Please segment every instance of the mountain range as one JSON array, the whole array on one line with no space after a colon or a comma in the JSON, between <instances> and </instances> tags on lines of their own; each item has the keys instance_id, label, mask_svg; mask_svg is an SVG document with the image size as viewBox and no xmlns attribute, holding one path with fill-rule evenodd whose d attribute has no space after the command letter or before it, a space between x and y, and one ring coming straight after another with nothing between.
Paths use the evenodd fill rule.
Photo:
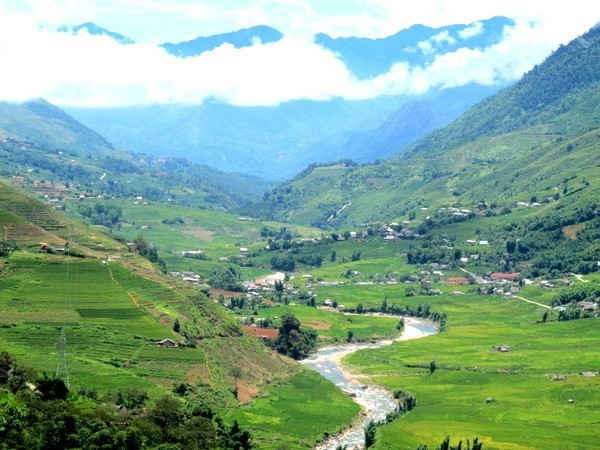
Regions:
<instances>
[{"instance_id":1,"label":"mountain range","mask_svg":"<svg viewBox=\"0 0 600 450\"><path fill-rule=\"evenodd\" d=\"M598 188L598 147L600 119L600 54L600 31L596 28L556 51L513 86L505 89L479 103L450 125L428 135L388 161L359 167L351 164L313 165L289 182L283 184L265 196L262 202L251 208L262 217L339 228L392 217L406 216L409 210L457 202L470 202L491 198L508 205L534 197L549 197L571 184L581 185L582 189L571 195L569 208L573 207L582 192L587 192L578 202L591 198ZM397 128L391 122L389 132L393 135Z\"/></svg>"},{"instance_id":2,"label":"mountain range","mask_svg":"<svg viewBox=\"0 0 600 450\"><path fill-rule=\"evenodd\" d=\"M208 101L201 105L160 105L114 108L65 108L71 115L106 137L117 146L136 152L150 153L156 156L184 156L196 162L210 165L224 171L240 171L279 181L290 178L311 163L332 161L341 157L363 162L371 162L397 152L416 139L435 129L448 124L468 108L503 87L470 84L452 89L436 89L419 96L389 96L368 100L349 101L339 98L323 101L297 100L273 106L239 107ZM511 19L496 17L466 25L455 25L437 28L415 26L386 38L376 39L354 38L332 38L324 34L315 35L315 42L336 55L359 80L386 73L393 64L402 62L417 67L425 67L440 56L460 49L482 49L501 41L505 28L514 24ZM235 32L199 38L187 42L161 44L166 51L180 58L196 56L225 44L239 48L259 43L267 44L279 41L284 36L278 31L265 25ZM407 121L392 136L384 131L390 121Z\"/></svg>"}]
</instances>

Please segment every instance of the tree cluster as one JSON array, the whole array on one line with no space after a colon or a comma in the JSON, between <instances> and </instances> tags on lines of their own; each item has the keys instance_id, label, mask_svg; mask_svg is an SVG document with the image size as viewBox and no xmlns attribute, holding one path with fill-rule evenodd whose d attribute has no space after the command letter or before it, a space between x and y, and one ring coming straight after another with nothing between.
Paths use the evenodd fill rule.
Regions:
<instances>
[{"instance_id":1,"label":"tree cluster","mask_svg":"<svg viewBox=\"0 0 600 450\"><path fill-rule=\"evenodd\" d=\"M147 405L148 397L145 392L134 387L120 388L116 394L108 395L100 401L94 389L80 389L78 393L70 393L63 380L45 375L39 377L31 370L20 365L7 353L3 351L0 355L0 449L47 450L79 449L104 450L178 449L185 450L200 449L243 450L252 448L252 439L249 432L240 428L237 422L228 425L206 405L192 401L186 403L170 395L161 398L152 405Z\"/></svg>"},{"instance_id":2,"label":"tree cluster","mask_svg":"<svg viewBox=\"0 0 600 450\"><path fill-rule=\"evenodd\" d=\"M307 356L311 352L315 350L316 346L317 333L311 329L301 329L299 320L293 314L284 314L281 318L281 324L278 337L273 340L270 344L274 349L280 353L291 357L297 360Z\"/></svg>"}]
</instances>

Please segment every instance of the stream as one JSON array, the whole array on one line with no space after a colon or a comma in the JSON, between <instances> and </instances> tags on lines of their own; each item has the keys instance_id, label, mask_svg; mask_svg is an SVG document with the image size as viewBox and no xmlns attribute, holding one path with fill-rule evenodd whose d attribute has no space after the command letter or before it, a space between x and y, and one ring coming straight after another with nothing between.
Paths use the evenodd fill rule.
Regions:
<instances>
[{"instance_id":1,"label":"stream","mask_svg":"<svg viewBox=\"0 0 600 450\"><path fill-rule=\"evenodd\" d=\"M404 317L405 325L403 333L399 338L392 340L385 340L369 344L348 344L323 348L300 362L305 366L314 370L332 382L348 395L362 407L362 420L358 421L339 435L332 436L324 442L315 447L316 450L335 450L338 445L347 446L348 450L364 448L364 428L370 422L383 420L389 412L395 410L398 404L391 394L382 388L373 384L370 379L353 376L342 370L341 361L345 356L362 349L374 349L389 345L397 341L414 339L428 336L437 332L434 322L423 319Z\"/></svg>"}]
</instances>

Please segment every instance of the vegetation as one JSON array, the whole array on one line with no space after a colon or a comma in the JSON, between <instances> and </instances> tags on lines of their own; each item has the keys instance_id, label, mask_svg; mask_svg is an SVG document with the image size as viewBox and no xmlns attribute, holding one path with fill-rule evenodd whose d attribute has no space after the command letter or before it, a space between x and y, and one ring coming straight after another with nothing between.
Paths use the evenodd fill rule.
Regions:
<instances>
[{"instance_id":1,"label":"vegetation","mask_svg":"<svg viewBox=\"0 0 600 450\"><path fill-rule=\"evenodd\" d=\"M272 347L280 353L291 357L295 359L300 359L306 356L316 348L316 341L317 335L315 331L311 329L301 329L299 320L293 314L284 314L281 318L281 325L279 329L279 335L271 342Z\"/></svg>"},{"instance_id":2,"label":"vegetation","mask_svg":"<svg viewBox=\"0 0 600 450\"><path fill-rule=\"evenodd\" d=\"M250 432L242 429L236 420L228 427L212 409L198 401L184 403L173 396L165 396L147 405L148 396L141 390L134 388L119 391L114 398L110 396L100 399L91 398L90 391L71 395L63 380L45 375L35 378L34 372L21 366L8 353L0 353L0 374L10 373L8 377L0 378L0 410L0 435L2 448L59 449L84 448L122 448L131 449L156 448L249 449L253 447Z\"/></svg>"}]
</instances>

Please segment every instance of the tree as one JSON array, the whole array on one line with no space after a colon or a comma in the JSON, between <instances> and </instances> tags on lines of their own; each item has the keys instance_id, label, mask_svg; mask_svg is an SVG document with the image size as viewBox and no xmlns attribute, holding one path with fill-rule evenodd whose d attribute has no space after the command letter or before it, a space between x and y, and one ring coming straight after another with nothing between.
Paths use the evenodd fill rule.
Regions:
<instances>
[{"instance_id":1,"label":"tree","mask_svg":"<svg viewBox=\"0 0 600 450\"><path fill-rule=\"evenodd\" d=\"M171 437L173 429L181 424L183 418L183 414L180 401L174 397L169 395L166 395L157 401L154 408L149 412L148 416L153 423L161 430L163 441L168 442Z\"/></svg>"},{"instance_id":2,"label":"tree","mask_svg":"<svg viewBox=\"0 0 600 450\"><path fill-rule=\"evenodd\" d=\"M295 269L295 260L291 254L276 254L271 259L271 268L274 270L280 270L286 272L293 272Z\"/></svg>"},{"instance_id":3,"label":"tree","mask_svg":"<svg viewBox=\"0 0 600 450\"><path fill-rule=\"evenodd\" d=\"M241 274L237 268L229 266L231 267L218 267L214 269L207 283L213 288L218 289L236 292L244 292L244 286L240 283Z\"/></svg>"},{"instance_id":4,"label":"tree","mask_svg":"<svg viewBox=\"0 0 600 450\"><path fill-rule=\"evenodd\" d=\"M542 315L542 322L547 322L548 316L548 310L545 310Z\"/></svg>"},{"instance_id":5,"label":"tree","mask_svg":"<svg viewBox=\"0 0 600 450\"><path fill-rule=\"evenodd\" d=\"M190 445L184 448L193 448L198 450L203 449L209 450L215 448L216 438L216 432L212 421L208 418L201 416L195 416L186 422L181 434L182 440Z\"/></svg>"},{"instance_id":6,"label":"tree","mask_svg":"<svg viewBox=\"0 0 600 450\"><path fill-rule=\"evenodd\" d=\"M405 322L404 318L400 318L396 327L396 328L401 334L403 331L405 326Z\"/></svg>"},{"instance_id":7,"label":"tree","mask_svg":"<svg viewBox=\"0 0 600 450\"><path fill-rule=\"evenodd\" d=\"M181 324L180 326L179 318L176 318L176 319L173 325L173 331L177 333L179 333L181 329Z\"/></svg>"},{"instance_id":8,"label":"tree","mask_svg":"<svg viewBox=\"0 0 600 450\"><path fill-rule=\"evenodd\" d=\"M115 403L128 409L132 409L137 408L143 406L148 399L149 398L147 392L135 386L127 386L119 389L116 395Z\"/></svg>"},{"instance_id":9,"label":"tree","mask_svg":"<svg viewBox=\"0 0 600 450\"><path fill-rule=\"evenodd\" d=\"M354 333L352 330L348 330L347 335L347 342L350 343L352 341Z\"/></svg>"},{"instance_id":10,"label":"tree","mask_svg":"<svg viewBox=\"0 0 600 450\"><path fill-rule=\"evenodd\" d=\"M235 366L231 368L230 373L231 375L234 379L234 395L237 400L238 398L238 380L242 377L243 373L241 368L239 366Z\"/></svg>"},{"instance_id":11,"label":"tree","mask_svg":"<svg viewBox=\"0 0 600 450\"><path fill-rule=\"evenodd\" d=\"M69 391L67 387L64 382L60 378L54 377L48 377L45 372L42 377L37 379L35 383L43 401L58 400L66 400L68 396Z\"/></svg>"},{"instance_id":12,"label":"tree","mask_svg":"<svg viewBox=\"0 0 600 450\"><path fill-rule=\"evenodd\" d=\"M336 261L336 257L337 255L335 250L334 249L331 253L330 257L330 261L333 262L335 262Z\"/></svg>"},{"instance_id":13,"label":"tree","mask_svg":"<svg viewBox=\"0 0 600 450\"><path fill-rule=\"evenodd\" d=\"M356 308L356 313L361 314L365 311L364 310L362 303L359 303Z\"/></svg>"},{"instance_id":14,"label":"tree","mask_svg":"<svg viewBox=\"0 0 600 450\"><path fill-rule=\"evenodd\" d=\"M429 364L429 373L432 374L435 372L436 368L436 364L434 360L431 360Z\"/></svg>"},{"instance_id":15,"label":"tree","mask_svg":"<svg viewBox=\"0 0 600 450\"><path fill-rule=\"evenodd\" d=\"M295 359L300 359L306 356L316 348L316 333L313 329L302 330L298 319L293 315L288 313L281 316L281 325L279 329L279 334L271 345L279 352Z\"/></svg>"},{"instance_id":16,"label":"tree","mask_svg":"<svg viewBox=\"0 0 600 450\"><path fill-rule=\"evenodd\" d=\"M382 313L386 313L388 308L387 300L387 296L384 296L384 297L381 304L380 310Z\"/></svg>"},{"instance_id":17,"label":"tree","mask_svg":"<svg viewBox=\"0 0 600 450\"><path fill-rule=\"evenodd\" d=\"M364 432L365 440L365 447L368 448L372 447L375 443L376 425L372 420L371 422L369 422L365 428Z\"/></svg>"}]
</instances>

